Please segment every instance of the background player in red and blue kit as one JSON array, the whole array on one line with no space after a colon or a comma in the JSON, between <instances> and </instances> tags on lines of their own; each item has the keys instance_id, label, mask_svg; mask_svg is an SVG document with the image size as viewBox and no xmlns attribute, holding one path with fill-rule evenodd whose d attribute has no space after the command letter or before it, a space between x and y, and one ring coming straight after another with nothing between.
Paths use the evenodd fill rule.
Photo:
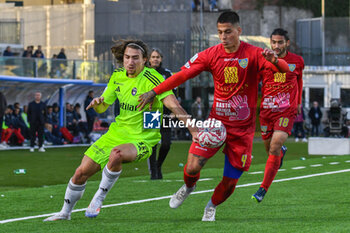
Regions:
<instances>
[{"instance_id":1,"label":"background player in red and blue kit","mask_svg":"<svg viewBox=\"0 0 350 233\"><path fill-rule=\"evenodd\" d=\"M140 96L140 103L138 107L143 108L146 104L151 102L155 95L174 88L187 80L196 76L203 71L209 71L213 75L214 87L214 103L209 118L215 118L222 121L227 130L227 137L224 150L225 156L225 164L223 178L215 190L205 209L202 221L215 221L216 206L225 201L233 192L242 173L250 168L252 145L255 128L255 112L257 101L257 95L259 79L258 74L264 70L272 70L284 72L288 71L287 63L278 59L276 54L271 50L258 48L239 40L242 30L239 24L239 15L232 11L221 13L218 19L217 28L221 44L209 48L193 56L184 66L181 71L166 80L156 88ZM189 151L187 164L184 169L184 178L185 184L174 194L169 203L171 208L178 208L188 196L195 188L196 183L200 176L200 171L205 164L220 148L213 148L201 147L198 143L193 142Z\"/></svg>"},{"instance_id":2,"label":"background player in red and blue kit","mask_svg":"<svg viewBox=\"0 0 350 233\"><path fill-rule=\"evenodd\" d=\"M287 51L290 41L288 36L288 32L283 29L279 28L273 31L270 37L270 41L271 47L277 55L288 63L289 71L285 73L279 72L274 73L269 70L265 70L261 72L262 82L262 100L260 110L260 119L262 138L264 142L266 150L269 156L266 164L263 182L258 190L251 198L261 202L282 164L282 160L285 154L287 149L283 144L291 133L296 115L301 112L301 100L303 84L302 77L302 72L304 68L304 63L303 58L293 53Z\"/></svg>"}]
</instances>

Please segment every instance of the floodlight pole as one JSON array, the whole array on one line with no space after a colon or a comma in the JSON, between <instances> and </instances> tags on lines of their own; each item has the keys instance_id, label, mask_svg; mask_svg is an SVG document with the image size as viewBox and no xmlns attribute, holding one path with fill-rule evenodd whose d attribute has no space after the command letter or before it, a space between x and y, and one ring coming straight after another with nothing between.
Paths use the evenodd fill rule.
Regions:
<instances>
[{"instance_id":1,"label":"floodlight pole","mask_svg":"<svg viewBox=\"0 0 350 233\"><path fill-rule=\"evenodd\" d=\"M321 12L322 16L321 21L321 32L322 48L322 66L325 66L325 0L321 0L322 2L322 7Z\"/></svg>"}]
</instances>

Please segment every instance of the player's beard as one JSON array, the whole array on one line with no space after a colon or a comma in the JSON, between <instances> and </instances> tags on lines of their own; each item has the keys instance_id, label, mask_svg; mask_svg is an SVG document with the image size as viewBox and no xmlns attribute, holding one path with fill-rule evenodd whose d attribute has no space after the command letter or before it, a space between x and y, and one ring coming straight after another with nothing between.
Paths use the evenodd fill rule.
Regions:
<instances>
[{"instance_id":1,"label":"player's beard","mask_svg":"<svg viewBox=\"0 0 350 233\"><path fill-rule=\"evenodd\" d=\"M285 54L286 52L286 48L282 48L277 50L276 48L274 51L277 55L279 57Z\"/></svg>"}]
</instances>

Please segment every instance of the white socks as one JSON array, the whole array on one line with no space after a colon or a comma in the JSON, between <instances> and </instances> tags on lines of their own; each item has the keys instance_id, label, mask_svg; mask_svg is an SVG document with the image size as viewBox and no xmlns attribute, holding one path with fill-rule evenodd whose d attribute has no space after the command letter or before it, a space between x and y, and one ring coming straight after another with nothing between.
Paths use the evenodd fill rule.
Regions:
<instances>
[{"instance_id":1,"label":"white socks","mask_svg":"<svg viewBox=\"0 0 350 233\"><path fill-rule=\"evenodd\" d=\"M100 183L99 188L95 194L92 200L95 200L96 198L100 201L103 202L106 197L106 196L113 186L118 179L122 171L122 170L118 172L113 172L108 169L106 164L103 170L102 174L102 178Z\"/></svg>"},{"instance_id":2,"label":"white socks","mask_svg":"<svg viewBox=\"0 0 350 233\"><path fill-rule=\"evenodd\" d=\"M86 183L82 185L77 185L73 183L71 179L70 180L67 187L64 199L64 204L62 208L61 213L68 214L70 215L74 207L78 200L82 197L85 190Z\"/></svg>"}]
</instances>

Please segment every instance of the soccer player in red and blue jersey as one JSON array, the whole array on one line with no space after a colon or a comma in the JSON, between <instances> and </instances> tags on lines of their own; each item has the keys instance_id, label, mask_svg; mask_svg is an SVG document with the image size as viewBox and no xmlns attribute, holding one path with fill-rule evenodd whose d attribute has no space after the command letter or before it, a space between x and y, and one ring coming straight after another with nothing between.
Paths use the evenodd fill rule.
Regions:
<instances>
[{"instance_id":1,"label":"soccer player in red and blue jersey","mask_svg":"<svg viewBox=\"0 0 350 233\"><path fill-rule=\"evenodd\" d=\"M214 84L214 102L209 117L221 120L227 129L227 137L224 150L225 156L225 162L223 178L216 188L205 209L202 221L215 221L216 206L225 201L233 192L239 179L243 172L249 169L251 162L252 145L255 128L255 111L257 103L257 96L259 79L258 74L264 70L271 70L284 72L288 70L287 63L277 57L273 51L268 49L262 49L241 41L239 37L242 31L239 22L239 15L231 10L223 13L219 16L217 23L218 32L221 43L205 50L193 56L184 66L181 71L166 80L156 88L139 97L140 103L138 107L143 108L146 104L151 102L154 96L174 88L187 80L196 76L203 71L212 72ZM169 203L171 208L178 208L188 196L194 190L200 175L200 171L205 164L221 148L212 148L202 147L194 140L189 151L187 164L184 168L184 178L185 184L174 194Z\"/></svg>"},{"instance_id":2,"label":"soccer player in red and blue jersey","mask_svg":"<svg viewBox=\"0 0 350 233\"><path fill-rule=\"evenodd\" d=\"M252 195L252 199L254 199L258 202L262 201L273 180L282 164L282 160L285 154L287 149L283 144L291 133L296 115L301 112L301 101L303 84L302 75L304 64L303 58L291 52L287 51L290 41L288 36L288 32L281 28L277 28L272 33L270 37L270 43L272 48L279 58L283 58L288 64L289 68L288 72L278 72L274 73L268 70L261 71L262 83L262 101L260 109L260 116L261 132L265 147L268 154L268 159L266 163L264 177L262 184L256 193Z\"/></svg>"}]
</instances>

